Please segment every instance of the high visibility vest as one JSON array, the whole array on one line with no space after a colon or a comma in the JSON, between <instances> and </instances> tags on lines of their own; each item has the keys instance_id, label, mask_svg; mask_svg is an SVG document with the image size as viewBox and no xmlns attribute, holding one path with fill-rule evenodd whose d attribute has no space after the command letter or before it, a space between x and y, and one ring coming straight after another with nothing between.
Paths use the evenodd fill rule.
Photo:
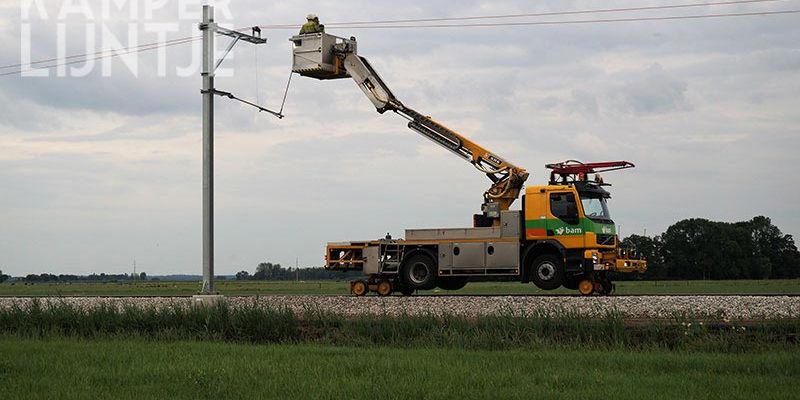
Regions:
<instances>
[{"instance_id":1,"label":"high visibility vest","mask_svg":"<svg viewBox=\"0 0 800 400\"><path fill-rule=\"evenodd\" d=\"M315 22L311 21L309 21L303 25L300 31L300 34L304 34L313 33L323 32L323 30L319 24Z\"/></svg>"}]
</instances>

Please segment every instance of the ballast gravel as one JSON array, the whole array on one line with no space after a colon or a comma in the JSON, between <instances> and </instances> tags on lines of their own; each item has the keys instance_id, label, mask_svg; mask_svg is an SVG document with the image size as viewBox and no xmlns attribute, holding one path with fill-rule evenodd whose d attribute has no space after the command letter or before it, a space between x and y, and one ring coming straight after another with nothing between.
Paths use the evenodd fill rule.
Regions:
<instances>
[{"instance_id":1,"label":"ballast gravel","mask_svg":"<svg viewBox=\"0 0 800 400\"><path fill-rule=\"evenodd\" d=\"M800 296L597 296L582 297L560 296L452 296L372 297L280 295L264 296L226 297L225 301L232 307L251 307L288 308L301 315L310 312L327 312L350 316L369 315L452 315L470 317L493 315L532 316L567 316L600 317L614 314L623 318L642 319L701 318L753 320L783 318L800 318ZM121 307L128 305L151 307L192 306L192 297L46 297L37 299L43 303L61 303L79 307L94 307L103 304ZM0 308L30 305L34 298L0 298Z\"/></svg>"}]
</instances>

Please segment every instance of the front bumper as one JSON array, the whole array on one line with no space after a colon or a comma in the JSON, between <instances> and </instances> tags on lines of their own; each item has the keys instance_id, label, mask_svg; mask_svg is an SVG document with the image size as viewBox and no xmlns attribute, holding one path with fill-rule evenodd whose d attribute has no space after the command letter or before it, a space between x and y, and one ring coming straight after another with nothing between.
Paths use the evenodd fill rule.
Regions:
<instances>
[{"instance_id":1,"label":"front bumper","mask_svg":"<svg viewBox=\"0 0 800 400\"><path fill-rule=\"evenodd\" d=\"M617 259L615 265L615 271L625 273L631 273L635 272L642 273L647 270L647 262L643 260L625 259Z\"/></svg>"},{"instance_id":2,"label":"front bumper","mask_svg":"<svg viewBox=\"0 0 800 400\"><path fill-rule=\"evenodd\" d=\"M647 262L643 260L629 259L619 259L614 252L602 252L595 250L586 250L584 254L583 268L586 273L593 271L613 271L623 273L644 273L647 269Z\"/></svg>"}]
</instances>

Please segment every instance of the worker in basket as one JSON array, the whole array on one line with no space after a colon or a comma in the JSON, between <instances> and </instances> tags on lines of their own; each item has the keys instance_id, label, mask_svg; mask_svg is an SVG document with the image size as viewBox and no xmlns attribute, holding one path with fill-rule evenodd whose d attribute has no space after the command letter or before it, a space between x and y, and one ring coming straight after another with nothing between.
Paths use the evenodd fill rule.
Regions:
<instances>
[{"instance_id":1,"label":"worker in basket","mask_svg":"<svg viewBox=\"0 0 800 400\"><path fill-rule=\"evenodd\" d=\"M300 34L324 33L324 25L319 24L319 18L313 14L309 14L307 17L307 22L301 27Z\"/></svg>"}]
</instances>

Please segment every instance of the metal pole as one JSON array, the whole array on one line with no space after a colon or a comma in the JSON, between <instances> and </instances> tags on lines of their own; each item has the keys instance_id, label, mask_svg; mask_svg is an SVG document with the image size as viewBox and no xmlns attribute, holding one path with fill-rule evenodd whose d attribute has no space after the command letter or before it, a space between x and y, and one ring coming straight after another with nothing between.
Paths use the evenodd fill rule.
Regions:
<instances>
[{"instance_id":1,"label":"metal pole","mask_svg":"<svg viewBox=\"0 0 800 400\"><path fill-rule=\"evenodd\" d=\"M202 102L203 116L202 123L203 145L203 274L202 294L211 294L215 293L214 282L214 207L213 203L214 189L213 161L214 111L214 38L215 34L214 11L212 6L203 5L203 20L200 26L203 38L203 60L201 73L202 77Z\"/></svg>"}]
</instances>

